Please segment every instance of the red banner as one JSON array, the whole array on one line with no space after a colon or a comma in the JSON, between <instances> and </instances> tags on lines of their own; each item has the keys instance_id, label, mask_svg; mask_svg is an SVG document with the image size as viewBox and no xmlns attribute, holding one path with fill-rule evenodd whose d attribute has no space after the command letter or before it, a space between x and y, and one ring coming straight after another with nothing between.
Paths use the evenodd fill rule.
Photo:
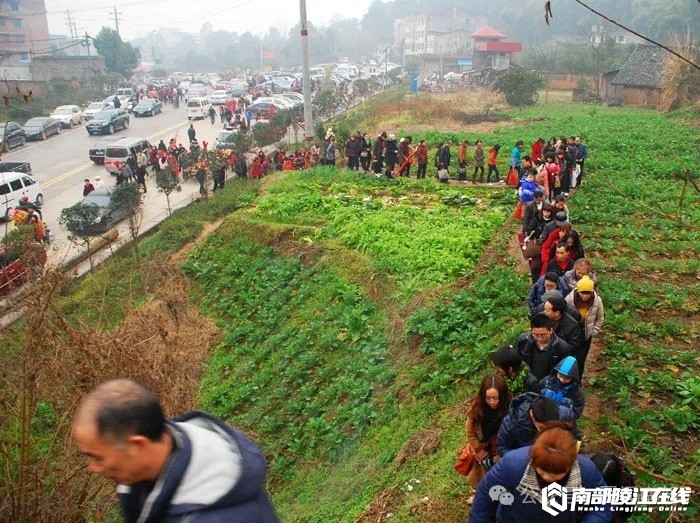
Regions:
<instances>
[{"instance_id":1,"label":"red banner","mask_svg":"<svg viewBox=\"0 0 700 523\"><path fill-rule=\"evenodd\" d=\"M262 57L265 58L274 58L275 56L275 52L273 51L262 51Z\"/></svg>"}]
</instances>

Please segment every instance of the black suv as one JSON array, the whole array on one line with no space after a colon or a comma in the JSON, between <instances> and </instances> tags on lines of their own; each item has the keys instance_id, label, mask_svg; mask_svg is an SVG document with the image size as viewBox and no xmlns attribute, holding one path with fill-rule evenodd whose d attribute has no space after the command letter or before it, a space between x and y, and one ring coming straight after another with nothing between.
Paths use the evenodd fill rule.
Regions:
<instances>
[{"instance_id":1,"label":"black suv","mask_svg":"<svg viewBox=\"0 0 700 523\"><path fill-rule=\"evenodd\" d=\"M86 125L86 129L89 135L98 134L113 134L118 129L126 129L129 127L130 121L128 113L124 110L120 109L105 109L94 114L93 118Z\"/></svg>"},{"instance_id":2,"label":"black suv","mask_svg":"<svg viewBox=\"0 0 700 523\"><path fill-rule=\"evenodd\" d=\"M13 147L26 144L26 134L24 129L16 122L11 121L6 123L4 122L0 123L0 141L2 141L2 147L5 152Z\"/></svg>"}]
</instances>

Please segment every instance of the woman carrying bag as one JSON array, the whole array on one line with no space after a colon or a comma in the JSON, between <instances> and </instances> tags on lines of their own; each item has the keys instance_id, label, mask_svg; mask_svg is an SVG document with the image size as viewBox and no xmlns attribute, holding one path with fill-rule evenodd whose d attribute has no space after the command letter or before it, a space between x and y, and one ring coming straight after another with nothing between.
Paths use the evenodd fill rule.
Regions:
<instances>
[{"instance_id":1,"label":"woman carrying bag","mask_svg":"<svg viewBox=\"0 0 700 523\"><path fill-rule=\"evenodd\" d=\"M511 399L506 382L502 377L494 375L483 378L478 394L471 402L467 416L466 427L467 445L461 452L473 455L473 465L464 472L472 488L476 489L480 481L499 459L496 447L496 437L502 421L508 411Z\"/></svg>"}]
</instances>

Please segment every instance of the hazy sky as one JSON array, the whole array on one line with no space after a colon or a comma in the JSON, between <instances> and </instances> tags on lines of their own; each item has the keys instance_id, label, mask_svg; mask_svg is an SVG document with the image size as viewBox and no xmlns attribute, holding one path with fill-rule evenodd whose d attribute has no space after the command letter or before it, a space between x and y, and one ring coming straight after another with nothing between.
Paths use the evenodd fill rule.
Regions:
<instances>
[{"instance_id":1,"label":"hazy sky","mask_svg":"<svg viewBox=\"0 0 700 523\"><path fill-rule=\"evenodd\" d=\"M79 34L87 33L93 36L105 25L115 29L112 10L115 4L119 13L119 29L123 39L127 40L148 34L153 29L164 27L174 27L190 32L197 32L207 20L217 29L241 33L249 31L255 34L266 31L271 26L287 32L299 19L299 0L112 0L44 0L48 15L49 33L54 34L70 34L67 23L66 9L70 11ZM367 10L372 0L307 0L307 17L315 25L328 25L335 17L350 18L361 18Z\"/></svg>"}]
</instances>

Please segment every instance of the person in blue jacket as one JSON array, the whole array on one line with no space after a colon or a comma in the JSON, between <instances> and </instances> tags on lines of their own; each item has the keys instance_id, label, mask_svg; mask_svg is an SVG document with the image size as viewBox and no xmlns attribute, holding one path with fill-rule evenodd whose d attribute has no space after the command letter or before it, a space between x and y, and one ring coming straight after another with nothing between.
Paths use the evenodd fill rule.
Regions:
<instances>
[{"instance_id":1,"label":"person in blue jacket","mask_svg":"<svg viewBox=\"0 0 700 523\"><path fill-rule=\"evenodd\" d=\"M602 488L606 486L600 472L588 458L577 454L577 443L573 435L564 427L554 426L542 431L532 446L521 448L510 453L498 462L488 473L480 483L470 512L469 523L490 523L494 521L501 523L543 523L553 521L560 523L609 523L613 516L610 504L600 505L585 505L580 500L572 510L572 497L568 496L565 504L563 496L554 496L555 503L546 507L555 514L546 510L542 498L542 490L555 482L566 490Z\"/></svg>"},{"instance_id":2,"label":"person in blue jacket","mask_svg":"<svg viewBox=\"0 0 700 523\"><path fill-rule=\"evenodd\" d=\"M521 157L524 144L523 140L518 140L512 150L509 163L509 166L515 168L517 172L518 180L521 177L522 163Z\"/></svg>"},{"instance_id":3,"label":"person in blue jacket","mask_svg":"<svg viewBox=\"0 0 700 523\"><path fill-rule=\"evenodd\" d=\"M556 367L552 374L544 378L540 381L541 393L544 396L553 400L559 405L571 410L575 419L579 419L582 414L585 406L585 398L579 385L580 378L578 362L574 356L566 356Z\"/></svg>"},{"instance_id":4,"label":"person in blue jacket","mask_svg":"<svg viewBox=\"0 0 700 523\"><path fill-rule=\"evenodd\" d=\"M266 462L260 448L239 431L204 413L192 412L170 421L166 421L158 398L149 389L131 379L116 379L100 385L82 400L73 422L72 435L79 449L88 459L90 471L104 476L117 483L122 514L126 523L218 523L229 522L252 523L279 523L278 518L266 491Z\"/></svg>"},{"instance_id":5,"label":"person in blue jacket","mask_svg":"<svg viewBox=\"0 0 700 523\"><path fill-rule=\"evenodd\" d=\"M569 294L570 290L563 277L554 272L547 272L544 276L540 276L536 283L532 286L528 296L528 303L530 310L530 315L533 316L541 312L539 308L547 300L543 300L544 294L551 291L559 291L563 297Z\"/></svg>"},{"instance_id":6,"label":"person in blue jacket","mask_svg":"<svg viewBox=\"0 0 700 523\"><path fill-rule=\"evenodd\" d=\"M497 449L500 456L504 456L516 449L531 445L538 433L545 428L547 422L561 421L571 425L573 431L574 416L571 410L562 408L553 400L532 392L526 392L512 400L508 413L502 422L497 435Z\"/></svg>"}]
</instances>

